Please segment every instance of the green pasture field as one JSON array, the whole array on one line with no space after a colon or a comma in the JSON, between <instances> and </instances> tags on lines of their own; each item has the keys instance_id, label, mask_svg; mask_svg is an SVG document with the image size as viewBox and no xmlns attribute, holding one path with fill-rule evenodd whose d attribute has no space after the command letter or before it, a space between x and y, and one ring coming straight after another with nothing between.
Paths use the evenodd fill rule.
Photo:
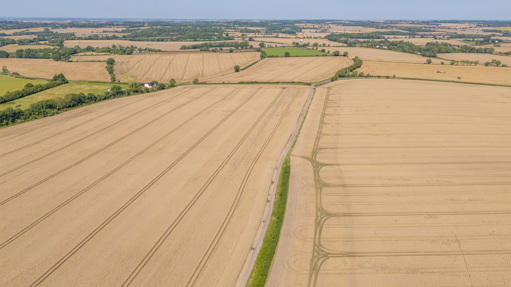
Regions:
<instances>
[{"instance_id":1,"label":"green pasture field","mask_svg":"<svg viewBox=\"0 0 511 287\"><path fill-rule=\"evenodd\" d=\"M33 80L17 78L5 75L0 75L0 96L2 96L8 91L21 90L27 83L31 83L35 85L38 84L42 84L46 83L46 81L38 80Z\"/></svg>"},{"instance_id":2,"label":"green pasture field","mask_svg":"<svg viewBox=\"0 0 511 287\"><path fill-rule=\"evenodd\" d=\"M100 94L106 91L116 84L87 83L70 83L63 85L50 89L13 101L2 104L0 104L0 111L9 107L14 108L18 107L24 109L28 108L32 104L42 100L58 98L63 97L69 94L78 93L82 93L86 94L91 93L96 94ZM121 85L124 89L128 85Z\"/></svg>"}]
</instances>

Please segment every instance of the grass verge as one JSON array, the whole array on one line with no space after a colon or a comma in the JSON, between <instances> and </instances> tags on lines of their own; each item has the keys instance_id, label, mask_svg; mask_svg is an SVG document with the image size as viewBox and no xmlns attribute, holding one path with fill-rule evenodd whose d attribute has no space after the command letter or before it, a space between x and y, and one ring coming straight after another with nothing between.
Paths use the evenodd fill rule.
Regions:
<instances>
[{"instance_id":1,"label":"grass verge","mask_svg":"<svg viewBox=\"0 0 511 287\"><path fill-rule=\"evenodd\" d=\"M286 207L289 186L290 170L291 172L290 161L290 151L284 160L278 182L273 209L269 225L260 250L246 286L249 287L264 287L277 246L284 218Z\"/></svg>"}]
</instances>

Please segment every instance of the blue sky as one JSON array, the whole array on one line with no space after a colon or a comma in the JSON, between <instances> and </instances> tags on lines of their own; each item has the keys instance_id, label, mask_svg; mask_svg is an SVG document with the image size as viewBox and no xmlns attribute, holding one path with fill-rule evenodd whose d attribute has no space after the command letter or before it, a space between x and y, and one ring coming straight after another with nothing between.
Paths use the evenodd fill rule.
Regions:
<instances>
[{"instance_id":1,"label":"blue sky","mask_svg":"<svg viewBox=\"0 0 511 287\"><path fill-rule=\"evenodd\" d=\"M213 1L203 0L166 0L94 0L82 1L56 0L26 0L16 1L0 0L0 17L4 18L19 17L36 17L47 18L51 17L74 18L140 18L181 19L369 19L373 20L386 19L407 19L429 20L436 19L511 20L511 0L489 0L485 1L465 0L355 0L348 1L340 0L263 0L251 1L217 0Z\"/></svg>"}]
</instances>

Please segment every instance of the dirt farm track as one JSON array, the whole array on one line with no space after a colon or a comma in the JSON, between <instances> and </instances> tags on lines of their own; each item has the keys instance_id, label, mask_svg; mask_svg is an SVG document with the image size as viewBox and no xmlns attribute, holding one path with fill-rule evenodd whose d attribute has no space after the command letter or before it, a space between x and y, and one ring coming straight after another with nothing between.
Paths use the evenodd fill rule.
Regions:
<instances>
[{"instance_id":1,"label":"dirt farm track","mask_svg":"<svg viewBox=\"0 0 511 287\"><path fill-rule=\"evenodd\" d=\"M78 109L56 116L0 130L0 286L191 286L233 286L247 256L261 219L276 162L295 125L309 91L309 87L277 86L210 86L201 87L181 87L165 91L109 101Z\"/></svg>"}]
</instances>

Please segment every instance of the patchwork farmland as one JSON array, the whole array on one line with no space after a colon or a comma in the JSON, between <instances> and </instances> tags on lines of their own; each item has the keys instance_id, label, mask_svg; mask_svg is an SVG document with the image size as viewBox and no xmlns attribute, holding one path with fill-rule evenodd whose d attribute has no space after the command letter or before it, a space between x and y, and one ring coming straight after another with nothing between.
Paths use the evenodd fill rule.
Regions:
<instances>
[{"instance_id":1,"label":"patchwork farmland","mask_svg":"<svg viewBox=\"0 0 511 287\"><path fill-rule=\"evenodd\" d=\"M80 61L105 61L109 58L114 58L116 61L115 68L116 74L118 79L125 82L130 81L144 82L156 80L156 81L167 82L172 78L180 82L191 82L195 77L201 80L206 77L219 76L226 74L234 73L234 66L238 65L242 67L246 66L258 60L261 54L252 52L238 53L187 53L161 53L134 55L104 56L75 56L74 59Z\"/></svg>"}]
</instances>

